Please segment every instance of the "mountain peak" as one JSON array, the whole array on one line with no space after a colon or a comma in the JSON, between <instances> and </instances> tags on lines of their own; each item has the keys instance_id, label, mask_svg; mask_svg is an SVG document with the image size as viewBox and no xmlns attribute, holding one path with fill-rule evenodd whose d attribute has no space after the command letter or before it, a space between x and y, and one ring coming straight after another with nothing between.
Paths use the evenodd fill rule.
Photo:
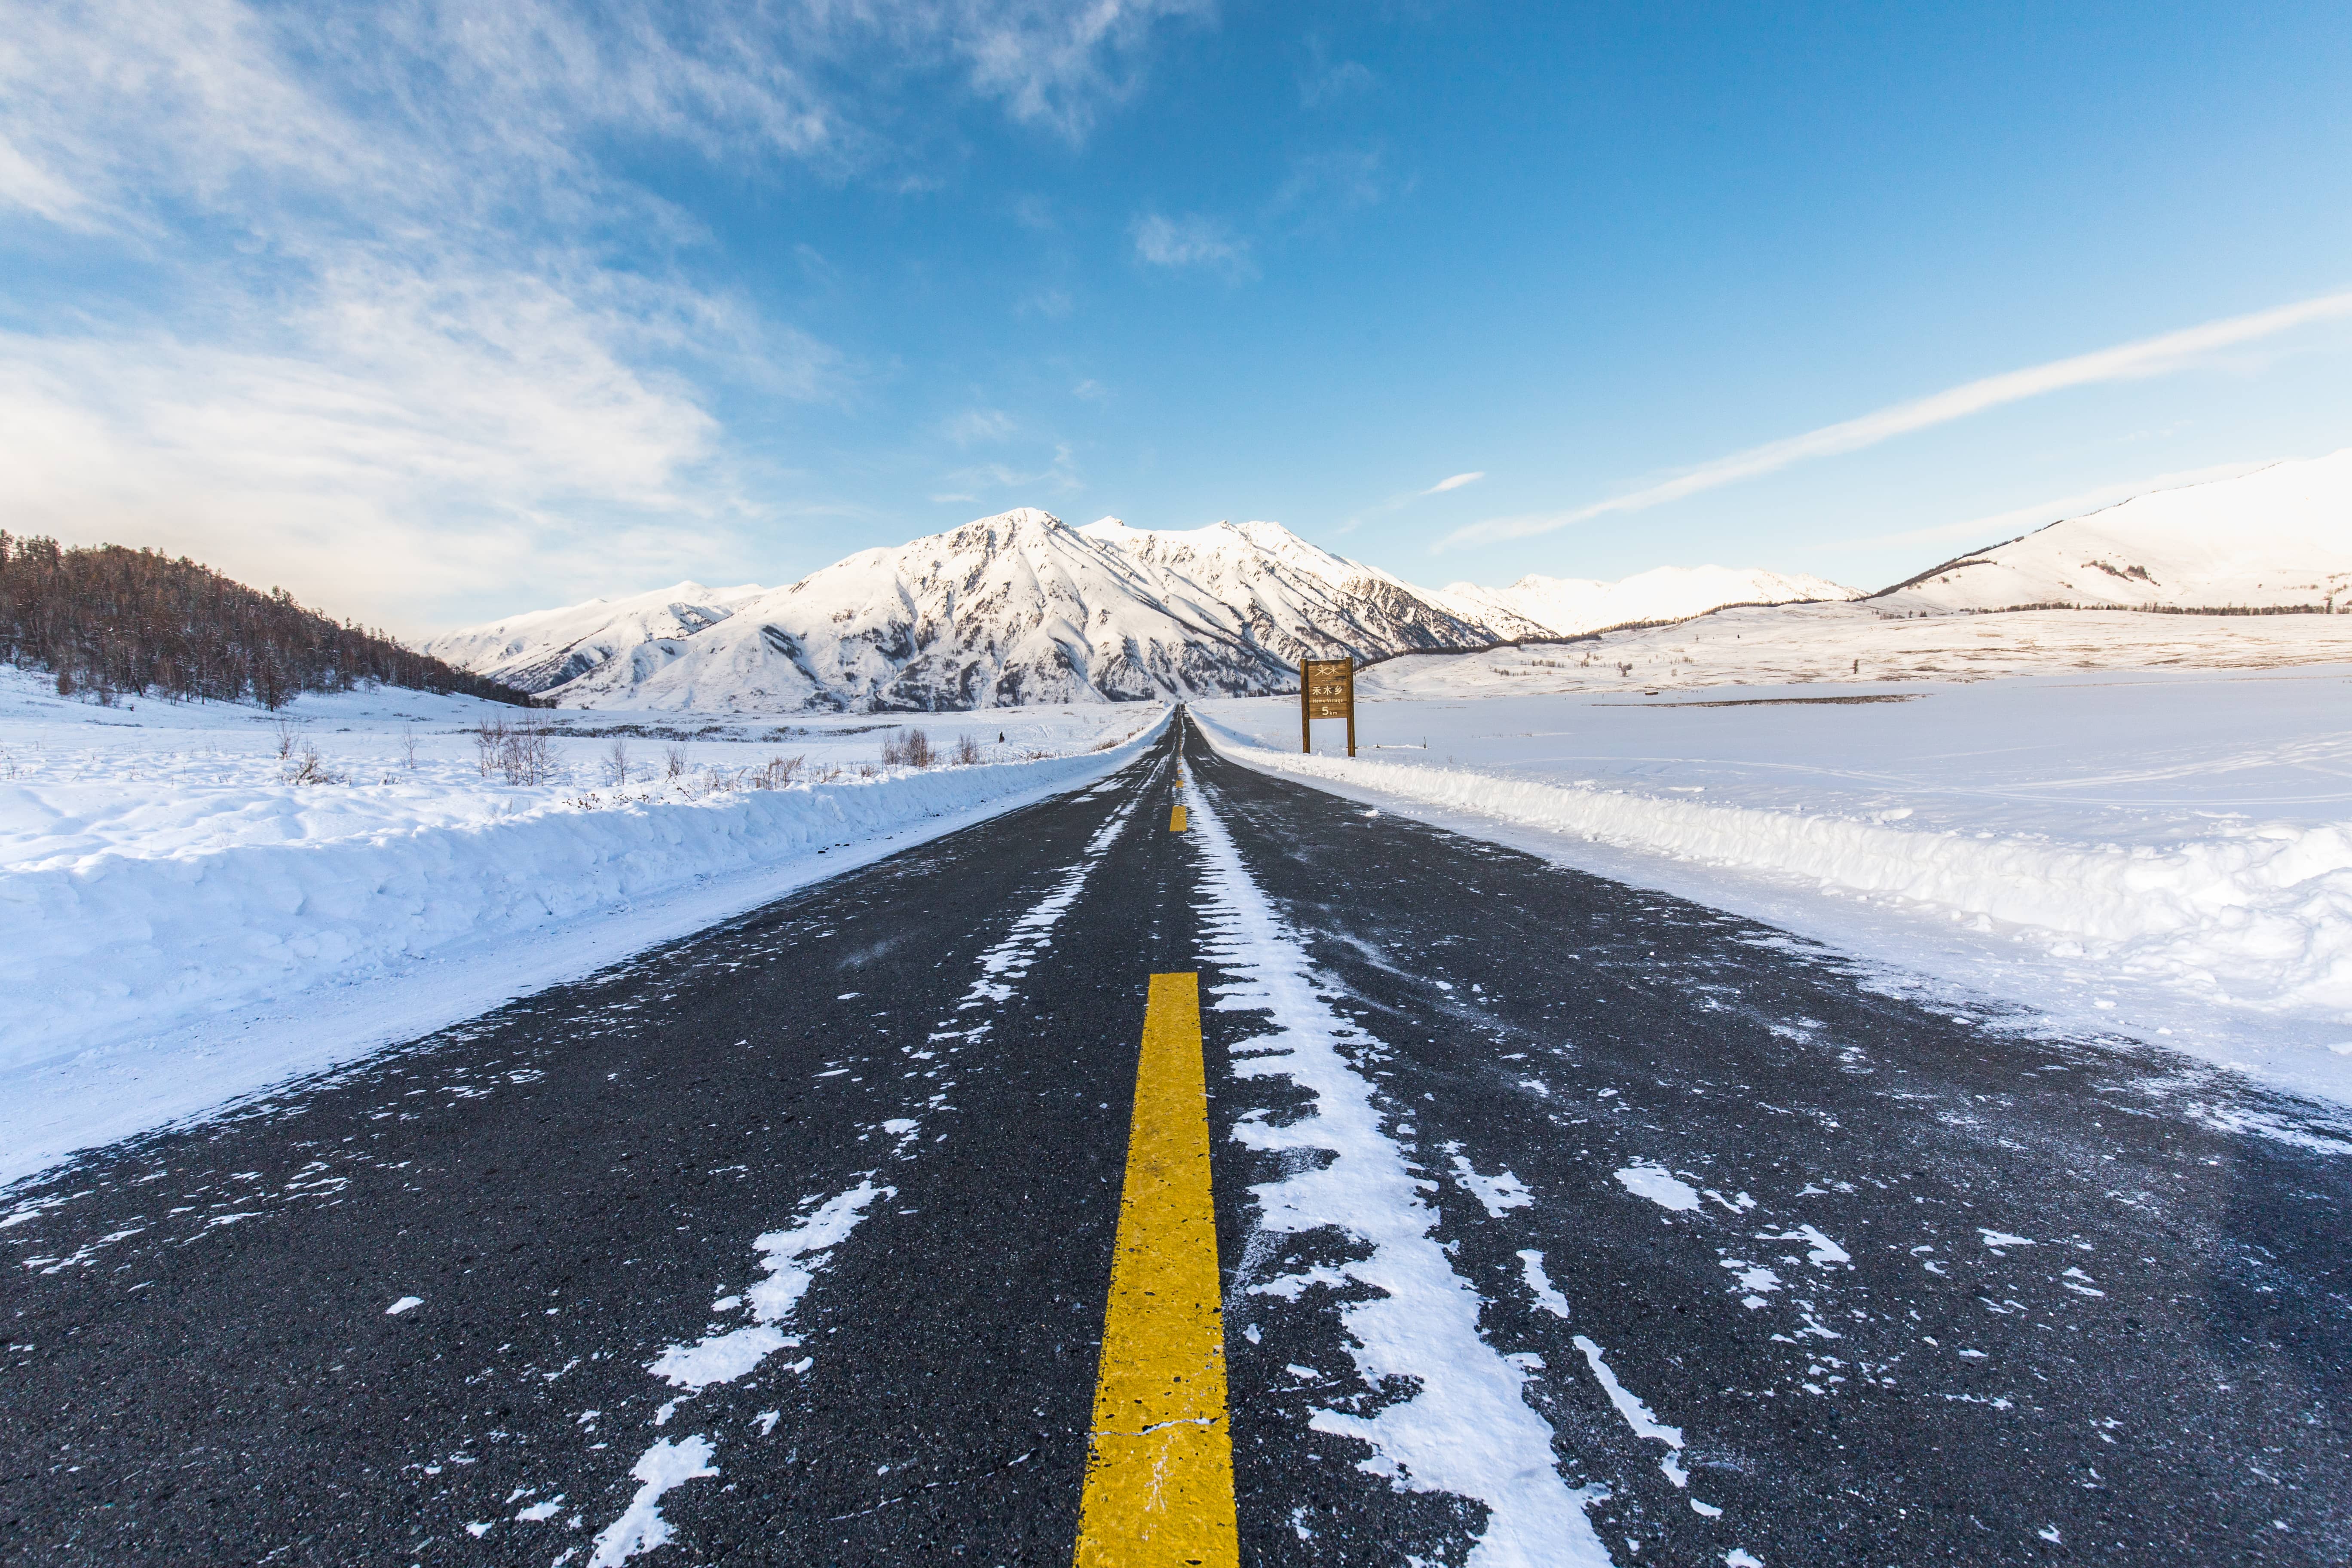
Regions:
<instances>
[{"instance_id":1,"label":"mountain peak","mask_svg":"<svg viewBox=\"0 0 2352 1568\"><path fill-rule=\"evenodd\" d=\"M781 590L740 600L703 626L646 611L619 626L610 605L591 636L562 620L563 641L466 632L449 639L494 668L516 669L565 705L777 712L817 709L893 711L1275 692L1293 687L1301 658L1485 646L1499 639L1496 626L1441 606L1386 575L1306 543L1278 523L1223 521L1187 531L1139 530L1111 517L1075 529L1044 510L1021 507L893 548L865 550Z\"/></svg>"}]
</instances>

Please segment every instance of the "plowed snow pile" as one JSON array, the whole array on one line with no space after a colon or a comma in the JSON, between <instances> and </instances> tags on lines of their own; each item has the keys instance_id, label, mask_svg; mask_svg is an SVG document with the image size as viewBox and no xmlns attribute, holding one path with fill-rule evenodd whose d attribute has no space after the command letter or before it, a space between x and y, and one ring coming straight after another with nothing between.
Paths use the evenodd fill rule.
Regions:
<instances>
[{"instance_id":1,"label":"plowed snow pile","mask_svg":"<svg viewBox=\"0 0 2352 1568\"><path fill-rule=\"evenodd\" d=\"M228 704L142 701L108 709L55 699L44 680L0 666L0 1182L80 1144L126 1133L433 1028L719 921L834 871L1102 773L1127 760L1165 711L1155 705L828 720L788 727L730 727L638 715L531 715L482 702L403 691L305 697L281 716ZM482 746L478 725L550 721L543 761L517 778ZM917 766L880 759L913 721L945 752L969 733L976 761Z\"/></svg>"},{"instance_id":2,"label":"plowed snow pile","mask_svg":"<svg viewBox=\"0 0 2352 1568\"><path fill-rule=\"evenodd\" d=\"M1469 667L1488 656L1399 661L1366 672L1357 760L1339 755L1340 726L1318 724L1318 754L1298 755L1296 701L1256 700L1198 704L1242 761L1764 919L1861 954L2028 1005L2062 1020L2146 1036L2343 1096L2352 1089L2352 664L2176 672L2124 671L1979 679L1642 688L1609 668L1607 693L1532 691L1540 683L1598 682L1599 670L1528 665L1561 650L1529 648L1510 654L1526 675L1486 681L1524 694L1470 700L1401 695L1421 684L1451 695L1477 689ZM1788 634L1764 640L1792 664L1861 657L1819 631L1847 605L1771 612ZM2265 644L2240 630L2334 635L2343 617L2230 618L2231 655L2255 665ZM1937 622L1938 662L1967 655L1972 629L2042 617L1981 616ZM2091 637L2102 617L2060 612L2035 637ZM2196 640L2218 622L2134 615L2122 618ZM1684 626L1643 645L1650 655L1708 645Z\"/></svg>"}]
</instances>

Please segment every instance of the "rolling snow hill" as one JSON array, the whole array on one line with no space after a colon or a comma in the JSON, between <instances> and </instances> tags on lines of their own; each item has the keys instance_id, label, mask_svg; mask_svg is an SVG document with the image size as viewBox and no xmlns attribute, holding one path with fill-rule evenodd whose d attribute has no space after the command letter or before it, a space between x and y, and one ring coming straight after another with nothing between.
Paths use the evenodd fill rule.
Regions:
<instances>
[{"instance_id":1,"label":"rolling snow hill","mask_svg":"<svg viewBox=\"0 0 2352 1568\"><path fill-rule=\"evenodd\" d=\"M898 547L864 551L781 590L692 591L694 586L527 616L449 635L429 645L446 659L489 669L568 706L761 712L957 710L1037 703L1265 693L1294 685L1299 658L1486 646L1514 634L1439 605L1401 581L1307 543L1274 523L1256 522L1165 532L1129 529L1113 518L1078 530L1041 510L1023 508Z\"/></svg>"},{"instance_id":2,"label":"rolling snow hill","mask_svg":"<svg viewBox=\"0 0 2352 1568\"><path fill-rule=\"evenodd\" d=\"M2235 478L2147 494L1945 563L1866 600L1873 607L1896 613L1948 613L2049 605L2192 609L2334 605L2352 585L2352 448L2325 458L2280 463Z\"/></svg>"},{"instance_id":3,"label":"rolling snow hill","mask_svg":"<svg viewBox=\"0 0 2352 1568\"><path fill-rule=\"evenodd\" d=\"M726 619L735 604L767 591L753 584L715 590L690 581L621 599L593 599L581 605L522 614L431 639L425 646L436 658L531 692L542 691L589 673L625 652L646 643L691 637Z\"/></svg>"},{"instance_id":4,"label":"rolling snow hill","mask_svg":"<svg viewBox=\"0 0 2352 1568\"><path fill-rule=\"evenodd\" d=\"M1861 593L1819 577L1709 565L1695 568L1662 567L1615 582L1528 575L1503 588L1486 588L1465 582L1450 584L1434 598L1467 618L1515 617L1529 624L1531 635L1571 636L1608 627L1685 619L1729 605L1853 600Z\"/></svg>"}]
</instances>

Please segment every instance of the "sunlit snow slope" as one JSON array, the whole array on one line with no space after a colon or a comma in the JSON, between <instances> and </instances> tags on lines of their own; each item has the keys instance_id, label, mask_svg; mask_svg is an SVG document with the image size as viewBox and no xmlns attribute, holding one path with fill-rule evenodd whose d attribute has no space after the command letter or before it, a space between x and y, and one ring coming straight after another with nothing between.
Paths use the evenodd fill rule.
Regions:
<instances>
[{"instance_id":1,"label":"sunlit snow slope","mask_svg":"<svg viewBox=\"0 0 2352 1568\"><path fill-rule=\"evenodd\" d=\"M1998 609L2039 605L2189 608L2324 606L2344 600L2352 579L2352 448L2323 458L2279 463L2236 478L2147 494L1946 563L1868 601L1874 607L1899 612Z\"/></svg>"},{"instance_id":2,"label":"sunlit snow slope","mask_svg":"<svg viewBox=\"0 0 2352 1568\"><path fill-rule=\"evenodd\" d=\"M684 590L524 616L436 639L440 655L550 694L565 706L764 712L823 710L925 711L1037 703L1265 693L1294 686L1298 658L1485 646L1514 634L1439 606L1402 581L1311 546L1275 523L1217 524L1186 532L1132 530L1112 519L1078 530L1037 509L1020 509L896 548L864 551L782 589L753 591L721 604L671 605ZM687 610L711 617L696 626Z\"/></svg>"},{"instance_id":3,"label":"sunlit snow slope","mask_svg":"<svg viewBox=\"0 0 2352 1568\"><path fill-rule=\"evenodd\" d=\"M436 658L529 691L540 691L579 678L647 644L692 637L726 619L736 603L766 591L755 584L713 589L689 581L667 588L617 599L593 599L581 605L522 614L431 639L425 647Z\"/></svg>"},{"instance_id":4,"label":"sunlit snow slope","mask_svg":"<svg viewBox=\"0 0 2352 1568\"><path fill-rule=\"evenodd\" d=\"M1486 588L1465 582L1449 584L1438 597L1443 604L1465 616L1492 620L1513 616L1529 624L1526 634L1571 636L1608 627L1684 619L1727 605L1851 600L1861 596L1857 591L1819 577L1709 565L1694 568L1663 567L1614 582L1528 575L1503 588Z\"/></svg>"}]
</instances>

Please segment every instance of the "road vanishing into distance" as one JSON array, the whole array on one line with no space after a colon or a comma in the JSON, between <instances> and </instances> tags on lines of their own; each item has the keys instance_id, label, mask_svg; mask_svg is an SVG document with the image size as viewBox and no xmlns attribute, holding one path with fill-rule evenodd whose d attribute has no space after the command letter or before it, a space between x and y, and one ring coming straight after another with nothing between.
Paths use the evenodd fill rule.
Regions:
<instances>
[{"instance_id":1,"label":"road vanishing into distance","mask_svg":"<svg viewBox=\"0 0 2352 1568\"><path fill-rule=\"evenodd\" d=\"M2329 1114L2138 1048L2050 1037L1902 986L1756 922L1551 865L1239 768L1180 719L1165 743L1105 782L858 869L745 917L213 1121L102 1151L12 1193L5 1206L0 1557L15 1563L1532 1564L2342 1563L2352 1560L2352 1163Z\"/></svg>"}]
</instances>

